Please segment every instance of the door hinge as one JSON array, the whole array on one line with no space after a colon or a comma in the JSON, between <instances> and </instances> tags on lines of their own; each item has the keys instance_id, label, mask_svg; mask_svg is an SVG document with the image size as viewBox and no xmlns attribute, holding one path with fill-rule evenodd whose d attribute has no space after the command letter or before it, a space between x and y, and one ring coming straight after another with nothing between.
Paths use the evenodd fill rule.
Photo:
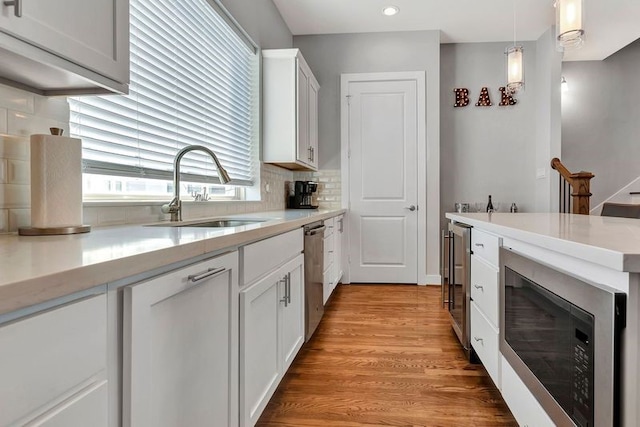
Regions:
<instances>
[{"instance_id":1,"label":"door hinge","mask_svg":"<svg viewBox=\"0 0 640 427\"><path fill-rule=\"evenodd\" d=\"M352 95L348 95L346 96L348 105L350 105Z\"/></svg>"},{"instance_id":2,"label":"door hinge","mask_svg":"<svg viewBox=\"0 0 640 427\"><path fill-rule=\"evenodd\" d=\"M348 149L347 152L348 159L349 158L351 157L351 149Z\"/></svg>"}]
</instances>

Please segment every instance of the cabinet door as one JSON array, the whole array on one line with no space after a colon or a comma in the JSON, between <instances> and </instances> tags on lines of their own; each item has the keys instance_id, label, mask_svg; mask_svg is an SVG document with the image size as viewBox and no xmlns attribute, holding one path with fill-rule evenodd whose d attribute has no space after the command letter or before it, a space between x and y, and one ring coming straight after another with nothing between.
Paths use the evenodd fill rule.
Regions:
<instances>
[{"instance_id":1,"label":"cabinet door","mask_svg":"<svg viewBox=\"0 0 640 427\"><path fill-rule=\"evenodd\" d=\"M149 426L160 427L230 425L237 425L237 320L238 316L237 277L238 255L234 252L126 288L124 304L124 380L123 425L128 426Z\"/></svg>"},{"instance_id":2,"label":"cabinet door","mask_svg":"<svg viewBox=\"0 0 640 427\"><path fill-rule=\"evenodd\" d=\"M10 35L105 76L124 83L129 82L129 36L129 9L128 0L61 0L57 1L43 0L19 0L22 10L22 17L17 17L14 12L15 7L1 4L0 23L0 31Z\"/></svg>"},{"instance_id":3,"label":"cabinet door","mask_svg":"<svg viewBox=\"0 0 640 427\"><path fill-rule=\"evenodd\" d=\"M305 327L304 320L304 256L301 254L283 266L280 270L287 278L285 294L288 297L287 304L280 302L280 308L281 312L280 321L281 335L282 339L281 344L281 357L283 365L282 373L287 371L304 342Z\"/></svg>"},{"instance_id":4,"label":"cabinet door","mask_svg":"<svg viewBox=\"0 0 640 427\"><path fill-rule=\"evenodd\" d=\"M0 326L0 426L23 425L31 422L36 425L58 425L65 420L70 419L81 422L67 425L87 425L104 426L107 422L107 380L106 376L107 362L107 311L106 296L104 294L91 297ZM94 410L90 413L81 409L88 406ZM89 393L98 388L101 393Z\"/></svg>"},{"instance_id":5,"label":"cabinet door","mask_svg":"<svg viewBox=\"0 0 640 427\"><path fill-rule=\"evenodd\" d=\"M240 403L241 425L253 427L275 390L282 375L278 342L279 334L279 306L284 294L284 275L280 268L273 273L260 280L240 293Z\"/></svg>"},{"instance_id":6,"label":"cabinet door","mask_svg":"<svg viewBox=\"0 0 640 427\"><path fill-rule=\"evenodd\" d=\"M297 74L297 160L308 165L312 165L311 148L309 138L309 96L310 72L303 65L301 61L296 60Z\"/></svg>"},{"instance_id":7,"label":"cabinet door","mask_svg":"<svg viewBox=\"0 0 640 427\"><path fill-rule=\"evenodd\" d=\"M318 169L318 92L319 88L315 83L314 79L309 79L308 96L308 124L309 138L308 136L310 156L311 154L310 164L314 169Z\"/></svg>"}]
</instances>

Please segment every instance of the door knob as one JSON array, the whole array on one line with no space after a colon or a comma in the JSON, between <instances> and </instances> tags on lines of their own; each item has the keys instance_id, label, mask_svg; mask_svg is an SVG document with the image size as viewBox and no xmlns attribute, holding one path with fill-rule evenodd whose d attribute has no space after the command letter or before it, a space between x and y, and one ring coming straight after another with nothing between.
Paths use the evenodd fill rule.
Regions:
<instances>
[{"instance_id":1,"label":"door knob","mask_svg":"<svg viewBox=\"0 0 640 427\"><path fill-rule=\"evenodd\" d=\"M416 211L417 209L418 208L414 205L411 205L411 206L404 208L407 209L410 211Z\"/></svg>"}]
</instances>

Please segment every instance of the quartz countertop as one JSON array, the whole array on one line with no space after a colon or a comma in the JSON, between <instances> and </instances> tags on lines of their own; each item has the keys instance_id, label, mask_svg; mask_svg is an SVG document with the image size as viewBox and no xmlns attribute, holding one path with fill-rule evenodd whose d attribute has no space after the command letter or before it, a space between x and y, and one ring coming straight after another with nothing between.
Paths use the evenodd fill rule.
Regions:
<instances>
[{"instance_id":1,"label":"quartz countertop","mask_svg":"<svg viewBox=\"0 0 640 427\"><path fill-rule=\"evenodd\" d=\"M640 219L634 219L588 215L549 213L447 213L445 217L503 236L522 241L581 259L619 271L628 272L640 272Z\"/></svg>"},{"instance_id":2,"label":"quartz countertop","mask_svg":"<svg viewBox=\"0 0 640 427\"><path fill-rule=\"evenodd\" d=\"M298 228L310 223L339 215L346 210L284 210L279 211L232 215L223 217L238 219L262 219L267 221L236 227L225 228L179 227L134 225L95 228L89 233L64 236L21 236L14 234L0 236L0 314L12 311L84 290L205 254L239 246ZM201 222L203 219L182 222Z\"/></svg>"}]
</instances>

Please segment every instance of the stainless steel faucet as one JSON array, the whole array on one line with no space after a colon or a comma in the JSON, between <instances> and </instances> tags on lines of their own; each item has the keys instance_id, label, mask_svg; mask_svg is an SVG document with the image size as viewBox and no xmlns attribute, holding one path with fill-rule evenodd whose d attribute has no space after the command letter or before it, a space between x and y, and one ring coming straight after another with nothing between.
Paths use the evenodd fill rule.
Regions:
<instances>
[{"instance_id":1,"label":"stainless steel faucet","mask_svg":"<svg viewBox=\"0 0 640 427\"><path fill-rule=\"evenodd\" d=\"M210 155L217 167L219 179L222 184L228 183L231 179L229 175L219 161L215 153L208 148L200 145L189 145L178 152L175 157L173 166L174 166L173 184L174 190L174 197L170 203L162 205L161 210L164 214L171 213L171 221L182 221L182 216L180 196L180 162L186 153L197 150L202 151Z\"/></svg>"}]
</instances>

